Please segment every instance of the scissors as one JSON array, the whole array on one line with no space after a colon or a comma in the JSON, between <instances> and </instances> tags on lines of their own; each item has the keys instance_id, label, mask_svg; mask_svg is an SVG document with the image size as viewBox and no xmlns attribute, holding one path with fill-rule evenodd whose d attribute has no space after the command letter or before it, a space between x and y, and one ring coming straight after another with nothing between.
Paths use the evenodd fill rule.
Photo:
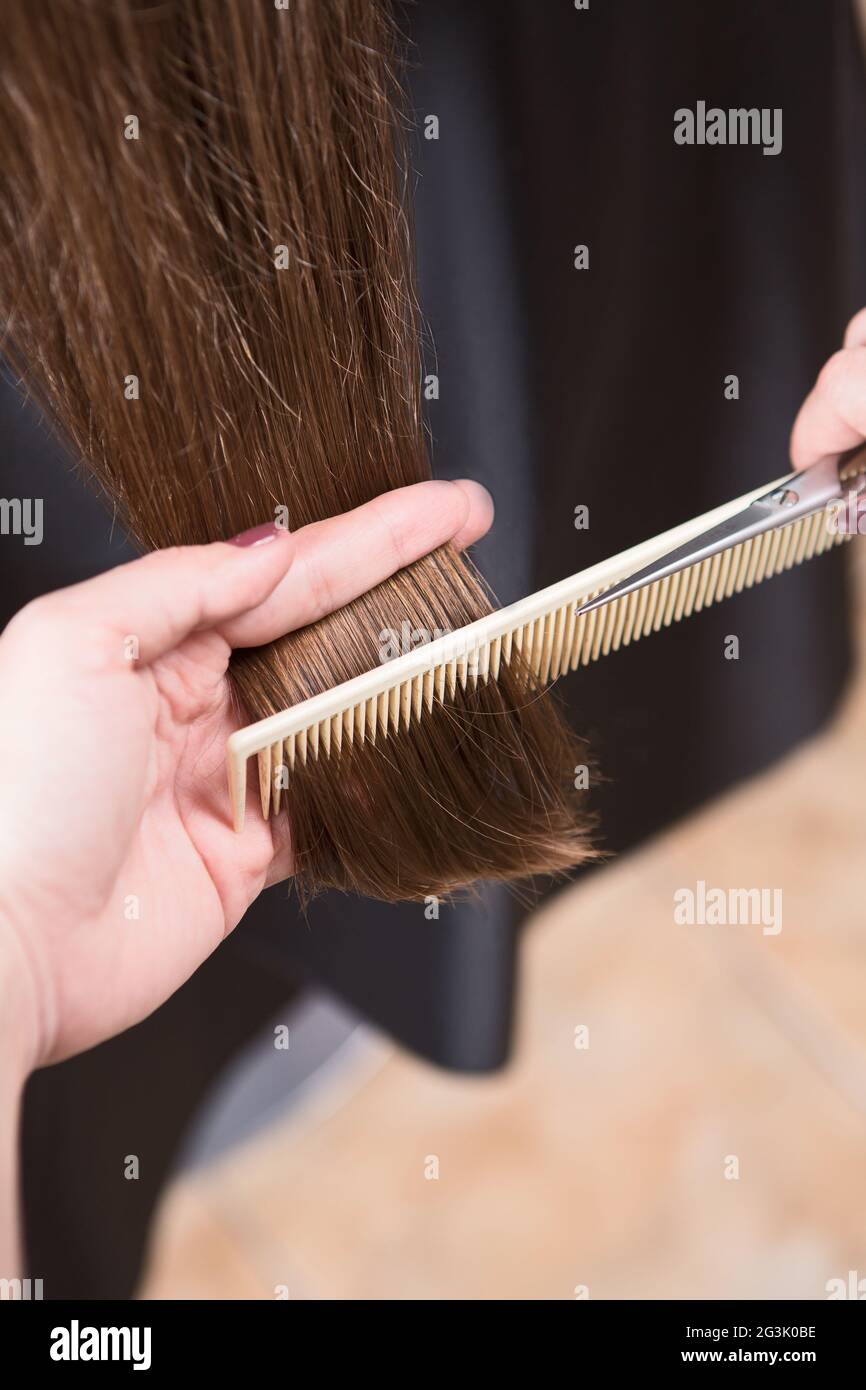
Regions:
<instances>
[{"instance_id":1,"label":"scissors","mask_svg":"<svg viewBox=\"0 0 866 1390\"><path fill-rule=\"evenodd\" d=\"M791 473L741 511L666 554L579 607L575 612L580 616L762 534L818 512L846 499L857 499L866 492L866 446L861 445L842 454L825 457L804 470Z\"/></svg>"}]
</instances>

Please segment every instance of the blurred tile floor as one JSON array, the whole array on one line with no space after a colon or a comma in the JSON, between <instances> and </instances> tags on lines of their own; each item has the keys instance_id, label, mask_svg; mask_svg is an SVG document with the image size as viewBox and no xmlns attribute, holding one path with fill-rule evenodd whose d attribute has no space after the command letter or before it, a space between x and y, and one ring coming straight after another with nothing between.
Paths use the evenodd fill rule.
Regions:
<instances>
[{"instance_id":1,"label":"blurred tile floor","mask_svg":"<svg viewBox=\"0 0 866 1390\"><path fill-rule=\"evenodd\" d=\"M866 676L861 670L833 727L777 767L552 902L538 913L524 940L520 1023L512 1067L492 1079L456 1079L397 1052L375 1036L289 1119L208 1168L178 1179L162 1204L141 1297L439 1299L826 1297L828 1280L866 1276L866 912ZM702 878L709 886L782 888L782 931L766 936L759 925L685 926L673 922L673 894ZM858 592L866 599L866 546L858 549ZM861 600L858 627L866 650L866 602Z\"/></svg>"}]
</instances>

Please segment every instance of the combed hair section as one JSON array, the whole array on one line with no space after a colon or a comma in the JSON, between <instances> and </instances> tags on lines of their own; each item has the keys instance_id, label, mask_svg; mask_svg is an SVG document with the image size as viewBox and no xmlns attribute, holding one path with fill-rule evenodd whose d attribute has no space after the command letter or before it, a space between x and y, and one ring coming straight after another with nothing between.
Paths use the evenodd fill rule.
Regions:
<instances>
[{"instance_id":1,"label":"combed hair section","mask_svg":"<svg viewBox=\"0 0 866 1390\"><path fill-rule=\"evenodd\" d=\"M212 542L279 515L293 529L344 512L388 490L431 476L420 405L421 365L399 40L388 7L378 0L294 0L285 11L269 0L53 0L49 3L0 4L0 300L6 357L144 549ZM503 663L498 679L466 684L405 729L294 768L284 798L301 894L332 886L390 901L449 893L480 879L507 880L568 869L589 855L584 797L574 790L574 769L586 754L539 683ZM257 720L370 669L381 659L382 632L453 630L490 611L490 599L470 560L446 546L329 617L262 649L236 652L230 672L242 720Z\"/></svg>"}]
</instances>

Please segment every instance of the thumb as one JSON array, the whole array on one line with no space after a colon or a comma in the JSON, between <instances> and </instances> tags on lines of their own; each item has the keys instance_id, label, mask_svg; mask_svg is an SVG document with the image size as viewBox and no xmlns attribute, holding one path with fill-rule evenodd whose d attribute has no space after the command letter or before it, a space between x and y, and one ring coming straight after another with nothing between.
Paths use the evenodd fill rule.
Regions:
<instances>
[{"instance_id":1,"label":"thumb","mask_svg":"<svg viewBox=\"0 0 866 1390\"><path fill-rule=\"evenodd\" d=\"M171 651L193 631L216 628L262 603L289 571L295 552L295 541L288 531L271 523L250 530L230 541L158 551L35 601L45 615L57 618L57 628L79 646L86 629L88 644L108 648L132 636L138 641L137 658L142 666Z\"/></svg>"}]
</instances>

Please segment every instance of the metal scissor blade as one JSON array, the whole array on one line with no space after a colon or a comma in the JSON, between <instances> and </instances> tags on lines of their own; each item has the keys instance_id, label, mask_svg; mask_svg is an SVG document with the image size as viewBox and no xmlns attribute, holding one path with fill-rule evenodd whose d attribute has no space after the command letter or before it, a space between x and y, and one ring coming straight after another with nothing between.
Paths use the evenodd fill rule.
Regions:
<instances>
[{"instance_id":1,"label":"metal scissor blade","mask_svg":"<svg viewBox=\"0 0 866 1390\"><path fill-rule=\"evenodd\" d=\"M578 616L700 562L718 552L780 524L760 503L754 503L746 509L658 559L578 608Z\"/></svg>"},{"instance_id":2,"label":"metal scissor blade","mask_svg":"<svg viewBox=\"0 0 866 1390\"><path fill-rule=\"evenodd\" d=\"M821 509L841 495L844 486L840 481L839 458L826 458L807 469L789 475L743 510L661 557L576 609L579 616L686 568L774 528L782 526Z\"/></svg>"}]
</instances>

